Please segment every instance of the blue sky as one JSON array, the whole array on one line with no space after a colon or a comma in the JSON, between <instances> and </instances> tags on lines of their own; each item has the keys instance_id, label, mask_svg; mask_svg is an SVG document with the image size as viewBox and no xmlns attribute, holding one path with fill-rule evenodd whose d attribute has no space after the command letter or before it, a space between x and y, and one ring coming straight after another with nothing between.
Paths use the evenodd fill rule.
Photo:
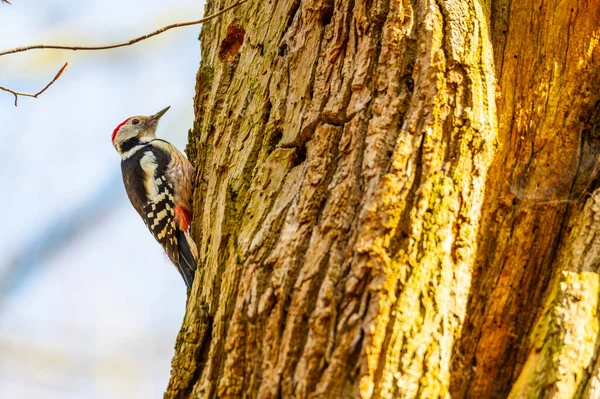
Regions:
<instances>
[{"instance_id":1,"label":"blue sky","mask_svg":"<svg viewBox=\"0 0 600 399\"><path fill-rule=\"evenodd\" d=\"M140 398L161 397L168 380L175 339L185 308L185 285L126 199L120 176L120 161L109 139L114 127L130 115L151 114L171 104L171 109L162 119L157 134L184 149L188 130L192 125L195 76L200 58L197 26L175 30L131 47L100 52L38 51L0 57L0 85L34 93L46 84L66 61L70 65L61 78L38 99L20 98L16 109L11 95L0 91L0 185L3 189L0 205L5 211L0 238L0 398ZM101 44L129 39L170 23L202 18L204 2L195 0L65 1L14 0L12 6L0 5L0 49L40 43L79 44Z\"/></svg>"}]
</instances>

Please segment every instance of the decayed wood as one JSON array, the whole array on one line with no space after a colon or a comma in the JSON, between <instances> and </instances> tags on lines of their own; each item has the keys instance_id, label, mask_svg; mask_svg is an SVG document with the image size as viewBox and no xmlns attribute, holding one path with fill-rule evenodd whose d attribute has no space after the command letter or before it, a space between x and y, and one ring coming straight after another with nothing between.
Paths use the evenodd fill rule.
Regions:
<instances>
[{"instance_id":1,"label":"decayed wood","mask_svg":"<svg viewBox=\"0 0 600 399\"><path fill-rule=\"evenodd\" d=\"M516 397L535 390L535 383L564 371L557 362L551 368L538 366L535 347L549 356L572 352L573 330L557 337L553 332L571 326L593 326L595 284L575 288L577 281L593 281L566 265L583 263L568 252L585 234L579 204L540 202L579 196L589 188L598 151L593 134L592 108L600 98L598 38L593 22L600 6L590 1L568 11L574 1L546 4L495 2L404 0L274 0L252 1L202 28L202 61L197 75L196 118L187 151L197 170L192 231L200 252L201 263L176 347L171 381L164 397L363 398L506 397L512 389ZM583 392L584 368L596 363L594 338L582 350L587 357L574 365L576 392ZM207 14L222 8L230 1L208 1ZM598 385L591 377L586 393ZM578 295L586 301L572 305Z\"/></svg>"},{"instance_id":2,"label":"decayed wood","mask_svg":"<svg viewBox=\"0 0 600 399\"><path fill-rule=\"evenodd\" d=\"M600 265L600 200L599 191L592 195L582 211L573 221L573 228L565 245L558 258L559 271L553 280L548 298L544 306L543 311L532 332L528 342L529 354L517 380L510 393L509 398L526 398L549 397L556 398L597 397L599 366L592 363L599 349L600 322L597 311L600 292L600 278L598 273Z\"/></svg>"},{"instance_id":3,"label":"decayed wood","mask_svg":"<svg viewBox=\"0 0 600 399\"><path fill-rule=\"evenodd\" d=\"M600 98L600 49L598 45L600 13L600 2L580 2L568 0L563 2L518 2L498 1L493 3L492 24L497 83L498 140L499 146L486 186L486 194L478 243L479 247L469 306L462 339L457 346L452 367L456 372L452 389L452 397L505 397L529 354L528 335L544 304L544 298L552 289L551 278L553 274L559 274L562 266L557 262L557 254L568 230L569 220L579 212L581 202L591 189L588 185L596 170L600 148L596 134L591 133L597 121L593 121Z\"/></svg>"}]
</instances>

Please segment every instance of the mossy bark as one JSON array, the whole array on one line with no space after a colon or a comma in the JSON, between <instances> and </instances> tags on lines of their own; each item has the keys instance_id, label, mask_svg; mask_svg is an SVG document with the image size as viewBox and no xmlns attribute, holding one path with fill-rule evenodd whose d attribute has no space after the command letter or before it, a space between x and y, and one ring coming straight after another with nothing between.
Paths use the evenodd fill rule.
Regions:
<instances>
[{"instance_id":1,"label":"mossy bark","mask_svg":"<svg viewBox=\"0 0 600 399\"><path fill-rule=\"evenodd\" d=\"M200 252L200 265L177 343L167 398L355 398L412 398L593 397L600 386L600 366L597 357L600 244L596 244L596 195L590 196L600 144L600 2L519 3L503 1L351 0L252 0L202 28L202 61L197 77L196 116L187 151L197 170L192 231ZM208 1L206 13L213 13L232 1Z\"/></svg>"}]
</instances>

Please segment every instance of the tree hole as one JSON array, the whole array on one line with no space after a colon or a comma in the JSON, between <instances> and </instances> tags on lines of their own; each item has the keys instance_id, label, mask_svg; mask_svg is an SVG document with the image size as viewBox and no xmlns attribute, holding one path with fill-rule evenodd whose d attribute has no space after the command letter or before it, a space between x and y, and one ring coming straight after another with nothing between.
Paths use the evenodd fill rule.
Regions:
<instances>
[{"instance_id":1,"label":"tree hole","mask_svg":"<svg viewBox=\"0 0 600 399\"><path fill-rule=\"evenodd\" d=\"M278 53L280 57L283 57L285 55L287 48L287 44L285 43L279 47L279 49Z\"/></svg>"},{"instance_id":2,"label":"tree hole","mask_svg":"<svg viewBox=\"0 0 600 399\"><path fill-rule=\"evenodd\" d=\"M296 148L292 162L292 167L295 167L303 163L306 159L307 152L306 145L305 143L301 143L303 144L297 147Z\"/></svg>"},{"instance_id":3,"label":"tree hole","mask_svg":"<svg viewBox=\"0 0 600 399\"><path fill-rule=\"evenodd\" d=\"M321 25L325 26L330 24L334 11L334 6L333 1L332 3L327 5L325 9L323 10L320 21Z\"/></svg>"},{"instance_id":4,"label":"tree hole","mask_svg":"<svg viewBox=\"0 0 600 399\"><path fill-rule=\"evenodd\" d=\"M281 129L277 129L272 135L269 140L269 142L267 152L269 154L271 154L275 149L281 140L283 136L283 133Z\"/></svg>"},{"instance_id":5,"label":"tree hole","mask_svg":"<svg viewBox=\"0 0 600 399\"><path fill-rule=\"evenodd\" d=\"M233 22L228 26L227 31L226 37L222 41L220 45L219 56L220 60L226 62L232 62L237 54L244 41L245 32L244 28L240 26Z\"/></svg>"}]
</instances>

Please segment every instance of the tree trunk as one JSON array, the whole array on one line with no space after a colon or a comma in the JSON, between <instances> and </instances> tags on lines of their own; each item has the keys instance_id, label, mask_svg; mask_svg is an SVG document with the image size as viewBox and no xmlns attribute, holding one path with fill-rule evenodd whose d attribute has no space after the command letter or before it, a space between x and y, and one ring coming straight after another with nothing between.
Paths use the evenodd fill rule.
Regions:
<instances>
[{"instance_id":1,"label":"tree trunk","mask_svg":"<svg viewBox=\"0 0 600 399\"><path fill-rule=\"evenodd\" d=\"M539 398L600 397L599 322L597 310L600 287L600 193L593 192L600 146L600 1L522 2L507 1L425 0L252 0L202 28L202 62L197 76L196 117L187 151L197 170L192 231L200 252L200 263L177 344L167 398L449 398ZM215 12L233 1L208 1L207 13Z\"/></svg>"}]
</instances>

